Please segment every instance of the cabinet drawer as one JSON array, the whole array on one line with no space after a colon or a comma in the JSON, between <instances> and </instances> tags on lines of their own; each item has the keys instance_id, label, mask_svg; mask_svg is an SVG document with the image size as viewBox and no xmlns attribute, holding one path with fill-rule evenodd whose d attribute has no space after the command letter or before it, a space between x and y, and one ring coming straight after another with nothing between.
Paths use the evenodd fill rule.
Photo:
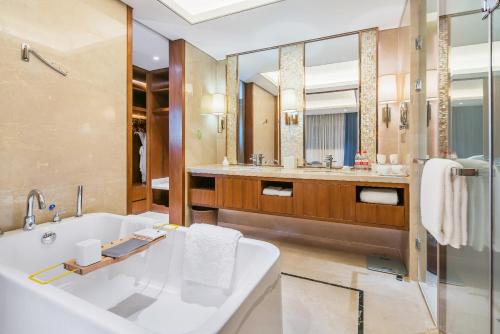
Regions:
<instances>
[{"instance_id":1,"label":"cabinet drawer","mask_svg":"<svg viewBox=\"0 0 500 334\"><path fill-rule=\"evenodd\" d=\"M132 186L131 199L133 201L138 201L146 199L146 186L142 184L135 184Z\"/></svg>"},{"instance_id":2,"label":"cabinet drawer","mask_svg":"<svg viewBox=\"0 0 500 334\"><path fill-rule=\"evenodd\" d=\"M405 217L404 206L389 205L385 205L362 203L356 203L356 218L357 222L362 223L378 225L384 226L403 227L405 226Z\"/></svg>"},{"instance_id":3,"label":"cabinet drawer","mask_svg":"<svg viewBox=\"0 0 500 334\"><path fill-rule=\"evenodd\" d=\"M294 214L293 197L270 196L268 195L260 195L260 207L263 212L271 213L290 214Z\"/></svg>"},{"instance_id":4,"label":"cabinet drawer","mask_svg":"<svg viewBox=\"0 0 500 334\"><path fill-rule=\"evenodd\" d=\"M360 223L377 224L377 205L373 204L361 203L356 203L356 221Z\"/></svg>"},{"instance_id":5,"label":"cabinet drawer","mask_svg":"<svg viewBox=\"0 0 500 334\"><path fill-rule=\"evenodd\" d=\"M139 200L141 201L136 201L132 202L132 212L133 214L140 213L147 211L147 201L145 200Z\"/></svg>"},{"instance_id":6,"label":"cabinet drawer","mask_svg":"<svg viewBox=\"0 0 500 334\"><path fill-rule=\"evenodd\" d=\"M195 205L215 207L216 205L216 194L215 190L209 189L204 189L192 188L189 192L189 204L193 204Z\"/></svg>"},{"instance_id":7,"label":"cabinet drawer","mask_svg":"<svg viewBox=\"0 0 500 334\"><path fill-rule=\"evenodd\" d=\"M398 227L405 227L405 213L404 206L382 205L377 205L377 220L378 224L383 225Z\"/></svg>"}]
</instances>

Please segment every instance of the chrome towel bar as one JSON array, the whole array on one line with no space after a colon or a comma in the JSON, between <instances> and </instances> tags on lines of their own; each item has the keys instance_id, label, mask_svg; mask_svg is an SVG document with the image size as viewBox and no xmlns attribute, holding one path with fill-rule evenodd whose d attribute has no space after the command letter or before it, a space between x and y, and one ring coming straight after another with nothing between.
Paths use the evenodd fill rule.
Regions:
<instances>
[{"instance_id":1,"label":"chrome towel bar","mask_svg":"<svg viewBox=\"0 0 500 334\"><path fill-rule=\"evenodd\" d=\"M467 177L472 176L479 176L479 171L478 169L468 168L460 168L452 167L451 172L452 176L465 176ZM420 165L424 165L426 162L430 160L431 159L425 158L415 158L414 157L413 162Z\"/></svg>"}]
</instances>

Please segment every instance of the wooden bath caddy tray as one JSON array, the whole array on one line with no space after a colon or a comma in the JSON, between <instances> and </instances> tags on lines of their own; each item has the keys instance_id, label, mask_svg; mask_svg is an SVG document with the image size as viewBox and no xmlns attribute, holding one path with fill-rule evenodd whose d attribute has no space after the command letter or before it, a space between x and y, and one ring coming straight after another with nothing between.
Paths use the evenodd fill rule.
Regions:
<instances>
[{"instance_id":1,"label":"wooden bath caddy tray","mask_svg":"<svg viewBox=\"0 0 500 334\"><path fill-rule=\"evenodd\" d=\"M146 240L150 242L120 257L115 258L103 256L99 262L92 264L88 266L80 266L76 264L76 260L74 259L69 260L63 263L64 269L81 275L85 275L89 273L113 264L123 261L133 255L137 254L146 250L155 244L166 238L166 234L160 237L153 240L139 237L135 236L131 236L102 245L102 251L116 246L133 239Z\"/></svg>"}]
</instances>

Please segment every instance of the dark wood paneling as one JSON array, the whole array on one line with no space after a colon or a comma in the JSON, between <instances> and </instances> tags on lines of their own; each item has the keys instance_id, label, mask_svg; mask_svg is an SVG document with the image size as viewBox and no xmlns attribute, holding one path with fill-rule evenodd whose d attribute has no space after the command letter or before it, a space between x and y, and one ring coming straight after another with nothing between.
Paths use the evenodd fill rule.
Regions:
<instances>
[{"instance_id":1,"label":"dark wood paneling","mask_svg":"<svg viewBox=\"0 0 500 334\"><path fill-rule=\"evenodd\" d=\"M185 135L184 131L185 121L185 93L184 89L185 83L185 40L176 40L170 42L169 53L169 87L170 91L169 110L169 172L170 181L169 200L170 223L180 225L184 225L185 209Z\"/></svg>"},{"instance_id":2,"label":"dark wood paneling","mask_svg":"<svg viewBox=\"0 0 500 334\"><path fill-rule=\"evenodd\" d=\"M126 93L127 117L126 115L127 123L127 131L126 135L127 141L127 192L126 208L127 214L132 213L132 94L132 54L132 8L127 6L127 49L126 76L127 80Z\"/></svg>"},{"instance_id":3,"label":"dark wood paneling","mask_svg":"<svg viewBox=\"0 0 500 334\"><path fill-rule=\"evenodd\" d=\"M250 179L228 177L224 177L222 180L222 191L223 195L222 199L223 207L230 209L257 210L259 207L259 185L258 181Z\"/></svg>"},{"instance_id":4,"label":"dark wood paneling","mask_svg":"<svg viewBox=\"0 0 500 334\"><path fill-rule=\"evenodd\" d=\"M147 211L148 211L147 202L146 200L142 200L138 201L135 201L131 203L131 213L134 214L141 213Z\"/></svg>"},{"instance_id":5,"label":"dark wood paneling","mask_svg":"<svg viewBox=\"0 0 500 334\"><path fill-rule=\"evenodd\" d=\"M336 220L349 221L354 221L355 219L356 189L355 185L349 184L338 183L334 183L329 186L330 196L330 217Z\"/></svg>"}]
</instances>

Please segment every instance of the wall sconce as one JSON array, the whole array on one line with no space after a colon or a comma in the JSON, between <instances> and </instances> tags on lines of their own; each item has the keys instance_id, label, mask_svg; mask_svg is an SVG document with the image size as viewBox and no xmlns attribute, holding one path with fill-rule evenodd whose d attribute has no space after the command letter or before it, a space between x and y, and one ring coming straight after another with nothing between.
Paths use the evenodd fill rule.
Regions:
<instances>
[{"instance_id":1,"label":"wall sconce","mask_svg":"<svg viewBox=\"0 0 500 334\"><path fill-rule=\"evenodd\" d=\"M281 98L281 110L285 117L285 124L288 125L294 124L298 124L297 98L297 93L295 89L284 89Z\"/></svg>"},{"instance_id":2,"label":"wall sconce","mask_svg":"<svg viewBox=\"0 0 500 334\"><path fill-rule=\"evenodd\" d=\"M389 106L390 103L395 103L397 100L397 80L396 75L384 75L379 78L378 89L378 94L380 103L385 103L385 105L382 109L382 120L385 124L387 129L391 120L391 110Z\"/></svg>"},{"instance_id":3,"label":"wall sconce","mask_svg":"<svg viewBox=\"0 0 500 334\"><path fill-rule=\"evenodd\" d=\"M225 95L223 94L214 94L212 97L212 114L216 116L217 116L217 131L218 133L222 133L225 128L225 117L226 104Z\"/></svg>"}]
</instances>

